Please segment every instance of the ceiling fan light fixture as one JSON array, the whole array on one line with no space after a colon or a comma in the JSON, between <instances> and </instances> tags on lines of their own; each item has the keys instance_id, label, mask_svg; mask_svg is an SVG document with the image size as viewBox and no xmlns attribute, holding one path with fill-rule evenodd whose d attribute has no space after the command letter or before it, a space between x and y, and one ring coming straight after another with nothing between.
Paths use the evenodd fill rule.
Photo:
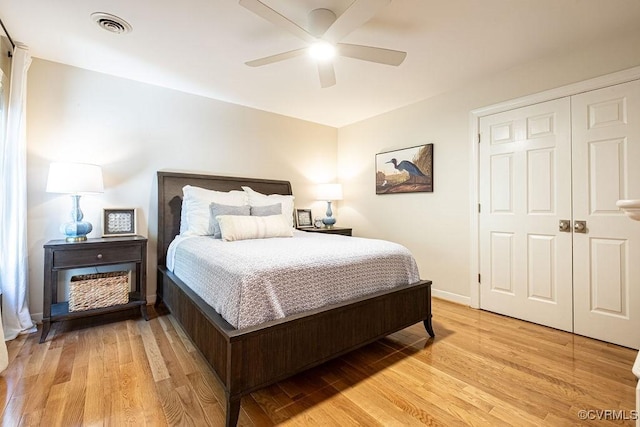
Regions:
<instances>
[{"instance_id":1,"label":"ceiling fan light fixture","mask_svg":"<svg viewBox=\"0 0 640 427\"><path fill-rule=\"evenodd\" d=\"M338 18L332 10L321 8L313 9L308 14L308 27L304 29L266 4L264 0L239 0L239 4L255 14L276 26L291 33L304 41L308 45L297 49L245 62L246 66L257 67L266 65L303 55L307 55L315 61L322 89L336 85L336 81L333 56L341 56L386 65L399 66L407 56L406 52L370 46L342 43L341 39L371 19L382 6L388 4L392 0L350 0L351 4Z\"/></svg>"},{"instance_id":2,"label":"ceiling fan light fixture","mask_svg":"<svg viewBox=\"0 0 640 427\"><path fill-rule=\"evenodd\" d=\"M310 56L314 59L320 61L328 61L335 57L336 53L336 47L327 42L323 41L319 41L314 43L310 45L308 51Z\"/></svg>"}]
</instances>

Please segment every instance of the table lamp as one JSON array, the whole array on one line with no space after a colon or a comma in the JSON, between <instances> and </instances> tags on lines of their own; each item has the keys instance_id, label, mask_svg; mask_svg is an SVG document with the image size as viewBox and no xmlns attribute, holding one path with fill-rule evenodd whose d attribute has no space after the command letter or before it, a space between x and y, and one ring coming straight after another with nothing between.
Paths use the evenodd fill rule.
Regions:
<instances>
[{"instance_id":1,"label":"table lamp","mask_svg":"<svg viewBox=\"0 0 640 427\"><path fill-rule=\"evenodd\" d=\"M83 214L80 208L80 200L81 194L88 193L100 193L104 191L103 182L102 171L100 166L89 164L73 163L55 162L50 165L46 189L46 192L70 194L72 199L72 204L71 217L72 221L61 225L60 230L66 237L66 242L78 242L87 240L86 235L92 231L92 224L83 220Z\"/></svg>"},{"instance_id":2,"label":"table lamp","mask_svg":"<svg viewBox=\"0 0 640 427\"><path fill-rule=\"evenodd\" d=\"M343 195L342 188L341 184L320 184L317 188L317 199L320 200L327 201L327 206L326 217L322 221L324 225L328 228L332 228L336 222L336 219L332 216L332 212L331 205L332 201L341 200L343 199Z\"/></svg>"}]
</instances>

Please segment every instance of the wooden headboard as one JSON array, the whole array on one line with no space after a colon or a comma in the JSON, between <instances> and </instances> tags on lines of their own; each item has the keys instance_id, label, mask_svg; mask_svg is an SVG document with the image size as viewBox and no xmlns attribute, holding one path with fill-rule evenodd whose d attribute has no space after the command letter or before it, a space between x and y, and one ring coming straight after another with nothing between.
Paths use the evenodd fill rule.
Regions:
<instances>
[{"instance_id":1,"label":"wooden headboard","mask_svg":"<svg viewBox=\"0 0 640 427\"><path fill-rule=\"evenodd\" d=\"M182 188L186 185L190 185L217 191L241 190L241 186L248 186L257 191L264 194L275 194L292 195L292 189L289 181L272 180L236 177L219 176L159 171L157 175L158 183L158 223L157 262L158 266L165 265L167 250L172 240L179 234L180 224L180 217L183 193Z\"/></svg>"}]
</instances>

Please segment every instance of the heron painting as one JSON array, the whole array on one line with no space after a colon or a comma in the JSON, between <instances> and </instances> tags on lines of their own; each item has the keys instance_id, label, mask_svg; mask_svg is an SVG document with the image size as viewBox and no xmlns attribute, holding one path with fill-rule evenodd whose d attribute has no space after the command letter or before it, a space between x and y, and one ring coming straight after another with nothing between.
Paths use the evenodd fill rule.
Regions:
<instances>
[{"instance_id":1,"label":"heron painting","mask_svg":"<svg viewBox=\"0 0 640 427\"><path fill-rule=\"evenodd\" d=\"M419 146L376 154L376 194L386 194L416 192L433 192L433 144L426 144Z\"/></svg>"}]
</instances>

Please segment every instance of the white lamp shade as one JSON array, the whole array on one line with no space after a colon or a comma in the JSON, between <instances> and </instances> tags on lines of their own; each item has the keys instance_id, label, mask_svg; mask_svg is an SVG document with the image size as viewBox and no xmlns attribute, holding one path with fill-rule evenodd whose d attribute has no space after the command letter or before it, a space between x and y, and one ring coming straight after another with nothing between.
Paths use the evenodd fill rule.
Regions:
<instances>
[{"instance_id":1,"label":"white lamp shade","mask_svg":"<svg viewBox=\"0 0 640 427\"><path fill-rule=\"evenodd\" d=\"M342 200L343 196L342 188L341 184L320 184L317 188L317 200L329 201Z\"/></svg>"},{"instance_id":2,"label":"white lamp shade","mask_svg":"<svg viewBox=\"0 0 640 427\"><path fill-rule=\"evenodd\" d=\"M46 189L46 192L55 193L77 194L84 193L99 193L104 192L102 172L101 167L97 165L76 163L55 162L50 165Z\"/></svg>"}]
</instances>

